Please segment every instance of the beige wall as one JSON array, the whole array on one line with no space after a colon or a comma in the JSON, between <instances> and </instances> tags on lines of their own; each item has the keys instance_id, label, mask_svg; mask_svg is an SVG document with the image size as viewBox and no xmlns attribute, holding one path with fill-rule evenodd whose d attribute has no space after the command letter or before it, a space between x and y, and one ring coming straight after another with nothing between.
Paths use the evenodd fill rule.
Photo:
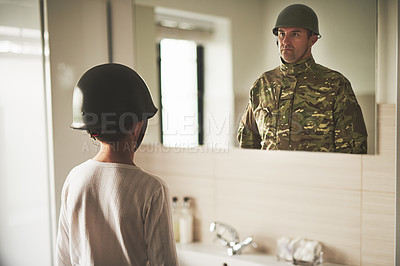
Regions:
<instances>
[{"instance_id":1,"label":"beige wall","mask_svg":"<svg viewBox=\"0 0 400 266\"><path fill-rule=\"evenodd\" d=\"M376 85L377 83L376 99L377 103L396 103L397 95L396 90L390 88L396 88L397 84L398 70L395 54L397 53L398 46L396 38L398 38L398 0L378 0L378 12L377 45L377 62Z\"/></svg>"},{"instance_id":2,"label":"beige wall","mask_svg":"<svg viewBox=\"0 0 400 266\"><path fill-rule=\"evenodd\" d=\"M137 4L135 7L135 43L136 47L135 68L145 81L149 88L155 105L159 108L160 104L160 96L158 82L157 54L155 38L155 33L154 12L153 8L148 8ZM149 134L145 135L144 142L156 142L161 139L160 118L160 112L157 112L154 118L149 121L148 128Z\"/></svg>"},{"instance_id":3,"label":"beige wall","mask_svg":"<svg viewBox=\"0 0 400 266\"><path fill-rule=\"evenodd\" d=\"M173 195L181 197L188 195L194 198L196 207L195 232L195 240L210 243L214 237L208 230L209 223L215 220L227 223L237 228L242 237L253 235L259 251L275 254L275 240L281 236L295 237L299 236L321 241L324 246L324 259L329 262L353 265L394 265L395 219L395 165L394 154L395 130L395 105L380 105L378 109L379 119L379 155L359 155L280 151L272 152L233 149L229 151L191 150L169 149L151 146L142 147L141 151L136 157L136 163L144 169L165 179L169 185ZM246 252L256 252L249 247Z\"/></svg>"}]
</instances>

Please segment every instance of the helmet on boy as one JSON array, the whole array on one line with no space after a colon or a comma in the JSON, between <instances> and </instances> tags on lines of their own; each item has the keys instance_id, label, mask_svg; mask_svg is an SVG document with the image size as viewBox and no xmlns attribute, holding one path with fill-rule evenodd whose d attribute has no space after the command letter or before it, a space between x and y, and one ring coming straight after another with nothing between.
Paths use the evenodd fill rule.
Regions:
<instances>
[{"instance_id":1,"label":"helmet on boy","mask_svg":"<svg viewBox=\"0 0 400 266\"><path fill-rule=\"evenodd\" d=\"M152 100L148 87L140 76L132 69L124 65L113 63L108 63L93 67L83 74L75 86L73 97L73 122L70 128L90 131L93 130L99 131L111 129L118 129L118 126L122 126L121 121L129 117L132 123L148 119L152 117L156 114L157 110Z\"/></svg>"}]
</instances>

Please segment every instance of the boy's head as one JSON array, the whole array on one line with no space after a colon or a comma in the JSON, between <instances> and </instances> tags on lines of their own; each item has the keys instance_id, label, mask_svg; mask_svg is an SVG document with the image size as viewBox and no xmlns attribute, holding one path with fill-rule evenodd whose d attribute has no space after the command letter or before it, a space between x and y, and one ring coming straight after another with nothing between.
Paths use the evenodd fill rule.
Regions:
<instances>
[{"instance_id":1,"label":"boy's head","mask_svg":"<svg viewBox=\"0 0 400 266\"><path fill-rule=\"evenodd\" d=\"M76 85L74 90L73 99L73 122L71 126L72 129L86 130L93 137L103 142L110 143L119 141L132 131L140 120L143 124L136 148L138 148L146 130L147 120L156 114L157 109L154 105L149 91L147 86L141 77L132 69L124 65L111 63L96 66L85 72Z\"/></svg>"}]
</instances>

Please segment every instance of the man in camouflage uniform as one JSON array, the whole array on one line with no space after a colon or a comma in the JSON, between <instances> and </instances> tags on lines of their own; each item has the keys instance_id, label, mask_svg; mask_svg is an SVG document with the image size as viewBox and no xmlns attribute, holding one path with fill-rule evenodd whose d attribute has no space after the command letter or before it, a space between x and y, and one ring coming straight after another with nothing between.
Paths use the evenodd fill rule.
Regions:
<instances>
[{"instance_id":1,"label":"man in camouflage uniform","mask_svg":"<svg viewBox=\"0 0 400 266\"><path fill-rule=\"evenodd\" d=\"M350 83L342 74L315 63L311 52L311 48L319 38L318 19L314 11L305 5L296 4L286 7L279 15L272 33L276 36L281 58L281 65L273 70L263 73L255 82L250 92L250 101L239 126L238 135L239 147L246 148L273 150L319 151L351 153L367 153L367 134L362 113Z\"/></svg>"}]
</instances>

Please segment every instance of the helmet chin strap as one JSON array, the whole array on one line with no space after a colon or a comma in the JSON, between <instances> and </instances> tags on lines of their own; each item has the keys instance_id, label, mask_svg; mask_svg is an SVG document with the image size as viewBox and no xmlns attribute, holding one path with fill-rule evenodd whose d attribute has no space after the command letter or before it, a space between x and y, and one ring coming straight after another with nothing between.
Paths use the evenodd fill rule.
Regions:
<instances>
[{"instance_id":1,"label":"helmet chin strap","mask_svg":"<svg viewBox=\"0 0 400 266\"><path fill-rule=\"evenodd\" d=\"M144 121L143 119L143 124L141 130L137 139L136 144L134 151L136 152L141 144L144 137L145 133L147 129L148 120L146 118Z\"/></svg>"},{"instance_id":2,"label":"helmet chin strap","mask_svg":"<svg viewBox=\"0 0 400 266\"><path fill-rule=\"evenodd\" d=\"M301 57L298 58L300 59L295 62L296 63L304 59L304 57L308 50L309 49L312 47L310 45L304 52Z\"/></svg>"}]
</instances>

